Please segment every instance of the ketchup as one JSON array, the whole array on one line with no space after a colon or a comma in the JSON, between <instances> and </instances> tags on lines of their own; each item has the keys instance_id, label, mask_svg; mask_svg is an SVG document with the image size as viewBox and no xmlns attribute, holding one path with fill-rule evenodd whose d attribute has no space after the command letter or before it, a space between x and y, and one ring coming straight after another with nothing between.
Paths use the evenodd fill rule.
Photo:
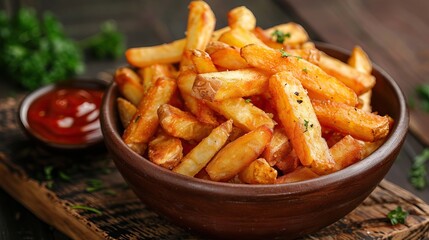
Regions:
<instances>
[{"instance_id":1,"label":"ketchup","mask_svg":"<svg viewBox=\"0 0 429 240\"><path fill-rule=\"evenodd\" d=\"M71 87L58 87L44 94L32 102L28 110L27 117L29 127L38 135L48 141L60 144L69 144L73 145L93 142L101 137L101 132L99 119L100 107L102 99L103 90L97 89L85 89L69 86Z\"/></svg>"}]
</instances>

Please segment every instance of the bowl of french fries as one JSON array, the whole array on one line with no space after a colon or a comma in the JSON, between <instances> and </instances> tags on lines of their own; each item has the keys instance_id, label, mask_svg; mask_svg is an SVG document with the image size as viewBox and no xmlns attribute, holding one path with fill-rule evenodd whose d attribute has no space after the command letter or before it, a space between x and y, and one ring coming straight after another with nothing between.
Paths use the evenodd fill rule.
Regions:
<instances>
[{"instance_id":1,"label":"bowl of french fries","mask_svg":"<svg viewBox=\"0 0 429 240\"><path fill-rule=\"evenodd\" d=\"M190 2L186 38L156 46L129 48L125 54L130 66L119 67L115 73L115 80L105 93L101 113L101 123L106 145L112 155L118 169L140 199L152 209L187 229L219 238L253 238L272 237L293 238L316 231L340 219L359 205L372 191L387 173L399 152L408 129L408 114L402 92L392 78L370 61L367 54L359 46L348 52L328 44L310 42L307 32L297 23L286 23L266 29L257 28L255 15L245 7L238 7L228 12L228 26L215 31L215 17L209 6L203 1Z\"/></svg>"}]
</instances>

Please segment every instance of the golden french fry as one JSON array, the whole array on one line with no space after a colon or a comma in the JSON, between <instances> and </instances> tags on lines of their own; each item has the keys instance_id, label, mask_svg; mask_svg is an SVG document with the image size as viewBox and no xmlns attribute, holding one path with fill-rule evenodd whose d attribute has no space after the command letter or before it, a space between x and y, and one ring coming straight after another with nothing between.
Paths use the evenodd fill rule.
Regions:
<instances>
[{"instance_id":1,"label":"golden french fry","mask_svg":"<svg viewBox=\"0 0 429 240\"><path fill-rule=\"evenodd\" d=\"M243 97L262 94L267 91L269 75L261 70L253 69L242 69L233 71L215 72L202 74L198 74L193 86L193 95L198 98L207 100L212 102L233 98Z\"/></svg>"},{"instance_id":2,"label":"golden french fry","mask_svg":"<svg viewBox=\"0 0 429 240\"><path fill-rule=\"evenodd\" d=\"M372 70L372 63L369 58L368 56L361 47L357 46L355 46L352 51L350 58L348 60L348 64L353 67L358 71L362 73L369 74L371 74ZM359 96L359 100L360 99L362 103L362 107L361 109L368 112L372 112L371 101L372 90L369 90L368 91L360 95Z\"/></svg>"},{"instance_id":3,"label":"golden french fry","mask_svg":"<svg viewBox=\"0 0 429 240\"><path fill-rule=\"evenodd\" d=\"M266 45L274 49L283 49L285 46L281 43L274 41L273 40L271 35L268 35L268 33L266 31L259 27L257 27L252 30L253 34L258 38Z\"/></svg>"},{"instance_id":4,"label":"golden french fry","mask_svg":"<svg viewBox=\"0 0 429 240\"><path fill-rule=\"evenodd\" d=\"M242 182L252 184L271 184L275 183L277 176L277 171L269 165L267 161L263 158L259 158L255 160L247 167L237 175Z\"/></svg>"},{"instance_id":5,"label":"golden french fry","mask_svg":"<svg viewBox=\"0 0 429 240\"><path fill-rule=\"evenodd\" d=\"M264 45L264 44L259 38L258 39L254 33L248 30L247 30L240 27L236 27L224 33L219 37L219 41L223 42L232 46L234 46L240 48L245 46L249 44L255 44Z\"/></svg>"},{"instance_id":6,"label":"golden french fry","mask_svg":"<svg viewBox=\"0 0 429 240\"><path fill-rule=\"evenodd\" d=\"M157 111L161 105L169 102L176 89L176 82L174 79L166 78L161 78L156 81L155 85L151 88L149 90L142 100L135 115L133 117L128 126L125 130L122 138L127 145L134 151L142 156L147 147L147 144L152 136L154 135L157 129L159 121Z\"/></svg>"},{"instance_id":7,"label":"golden french fry","mask_svg":"<svg viewBox=\"0 0 429 240\"><path fill-rule=\"evenodd\" d=\"M376 150L384 143L385 139L381 139L373 142L363 142L364 146L362 152L362 158L365 158L371 154Z\"/></svg>"},{"instance_id":8,"label":"golden french fry","mask_svg":"<svg viewBox=\"0 0 429 240\"><path fill-rule=\"evenodd\" d=\"M246 46L241 49L241 55L251 66L265 70L272 74L283 71L287 71L293 74L294 77L300 80L302 84L307 90L308 94L311 98L324 99L345 103L354 107L358 102L356 93L341 82L335 78L327 74L321 69L315 65L303 59L293 56L287 55L287 53L279 51L259 45L252 44Z\"/></svg>"},{"instance_id":9,"label":"golden french fry","mask_svg":"<svg viewBox=\"0 0 429 240\"><path fill-rule=\"evenodd\" d=\"M199 141L208 136L213 129L212 125L200 122L192 114L183 111L179 109L168 104L163 104L158 108L158 112L159 122L165 132L175 137L181 138L187 140L192 140Z\"/></svg>"},{"instance_id":10,"label":"golden french fry","mask_svg":"<svg viewBox=\"0 0 429 240\"><path fill-rule=\"evenodd\" d=\"M182 39L173 42L156 46L144 47L132 48L128 49L125 53L126 58L129 64L138 67L144 67L149 66L155 64L160 64L175 63L180 61L186 44L186 39Z\"/></svg>"},{"instance_id":11,"label":"golden french fry","mask_svg":"<svg viewBox=\"0 0 429 240\"><path fill-rule=\"evenodd\" d=\"M211 38L215 27L216 20L214 14L208 4L203 1L192 1L189 5L188 25L187 25L185 50L194 50L192 49L204 50Z\"/></svg>"},{"instance_id":12,"label":"golden french fry","mask_svg":"<svg viewBox=\"0 0 429 240\"><path fill-rule=\"evenodd\" d=\"M371 74L372 70L372 63L369 58L365 51L359 46L355 46L352 51L351 55L348 61L348 64L353 67L360 72L364 73Z\"/></svg>"},{"instance_id":13,"label":"golden french fry","mask_svg":"<svg viewBox=\"0 0 429 240\"><path fill-rule=\"evenodd\" d=\"M300 161L297 155L296 154L295 150L292 149L288 155L284 158L278 161L275 166L278 169L284 174L292 172L300 165Z\"/></svg>"},{"instance_id":14,"label":"golden french fry","mask_svg":"<svg viewBox=\"0 0 429 240\"><path fill-rule=\"evenodd\" d=\"M174 168L173 171L181 174L189 176L193 176L202 170L213 157L223 146L226 142L232 130L232 120L228 120L220 125L216 128L183 158L179 165Z\"/></svg>"},{"instance_id":15,"label":"golden french fry","mask_svg":"<svg viewBox=\"0 0 429 240\"><path fill-rule=\"evenodd\" d=\"M244 6L240 6L233 9L228 12L227 16L228 20L228 24L230 28L235 28L239 27L248 30L252 30L255 28L256 24L256 19L254 15L249 9Z\"/></svg>"},{"instance_id":16,"label":"golden french fry","mask_svg":"<svg viewBox=\"0 0 429 240\"><path fill-rule=\"evenodd\" d=\"M130 122L137 111L137 108L132 103L127 100L123 98L119 97L118 99L117 97L117 104L119 116L123 127L126 128Z\"/></svg>"},{"instance_id":17,"label":"golden french fry","mask_svg":"<svg viewBox=\"0 0 429 240\"><path fill-rule=\"evenodd\" d=\"M188 70L181 73L177 81L178 87L185 104L189 111L196 116L199 121L213 125L217 126L218 124L215 114L212 109L209 108L203 101L192 96L192 89L196 76L196 72L192 70Z\"/></svg>"},{"instance_id":18,"label":"golden french fry","mask_svg":"<svg viewBox=\"0 0 429 240\"><path fill-rule=\"evenodd\" d=\"M161 77L165 77L174 78L173 69L172 65L168 64L155 64L139 69L138 73L139 73L141 78L143 79L142 84L145 93L147 92L149 88L153 86L157 79Z\"/></svg>"},{"instance_id":19,"label":"golden french fry","mask_svg":"<svg viewBox=\"0 0 429 240\"><path fill-rule=\"evenodd\" d=\"M321 54L322 53L318 50L314 48L314 49L309 48L311 49L299 48L301 49L291 49L287 52L294 56L298 56L316 65L318 65L320 60Z\"/></svg>"},{"instance_id":20,"label":"golden french fry","mask_svg":"<svg viewBox=\"0 0 429 240\"><path fill-rule=\"evenodd\" d=\"M305 167L300 167L295 170L276 179L276 183L278 184L283 183L289 183L302 181L311 179L319 177L319 175L318 175L309 168Z\"/></svg>"},{"instance_id":21,"label":"golden french fry","mask_svg":"<svg viewBox=\"0 0 429 240\"><path fill-rule=\"evenodd\" d=\"M206 104L212 109L222 115L227 119L233 119L234 125L246 131L250 131L255 129L263 125L265 125L272 130L274 126L274 122L269 116L269 115L262 110L253 105L251 102L247 102L242 98L231 98L220 101L213 102L205 101Z\"/></svg>"},{"instance_id":22,"label":"golden french fry","mask_svg":"<svg viewBox=\"0 0 429 240\"><path fill-rule=\"evenodd\" d=\"M248 68L250 67L245 60L241 57L239 49L219 41L211 41L208 45L205 52L209 53L212 61L215 65L225 69L231 70L235 70L239 69Z\"/></svg>"},{"instance_id":23,"label":"golden french fry","mask_svg":"<svg viewBox=\"0 0 429 240\"><path fill-rule=\"evenodd\" d=\"M171 136L167 134L162 131L159 131L155 138L150 141L148 147L148 154L149 160L156 164L168 169L172 169L179 164L183 156L183 149L182 144L180 139Z\"/></svg>"},{"instance_id":24,"label":"golden french fry","mask_svg":"<svg viewBox=\"0 0 429 240\"><path fill-rule=\"evenodd\" d=\"M296 23L292 22L288 22L290 23L281 24L267 29L264 31L268 34L266 35L272 36L273 41L277 41L277 39L273 34L276 30L286 35L284 39L283 44L286 45L294 46L302 44L308 41L309 37L307 33L304 28L300 25Z\"/></svg>"},{"instance_id":25,"label":"golden french fry","mask_svg":"<svg viewBox=\"0 0 429 240\"><path fill-rule=\"evenodd\" d=\"M141 84L140 83L141 81L138 75L132 70L130 68L122 67L123 68L118 68L115 73L115 81L118 85L119 90L122 95L133 104L136 106L139 104L144 94L144 90Z\"/></svg>"},{"instance_id":26,"label":"golden french fry","mask_svg":"<svg viewBox=\"0 0 429 240\"><path fill-rule=\"evenodd\" d=\"M205 73L216 72L217 70L210 57L208 53L205 52L200 50L195 49L191 51L192 55L191 54L191 59L198 73Z\"/></svg>"},{"instance_id":27,"label":"golden french fry","mask_svg":"<svg viewBox=\"0 0 429 240\"><path fill-rule=\"evenodd\" d=\"M226 181L232 178L244 169L261 154L265 147L265 146L270 140L272 133L270 129L266 126L262 126L244 135L222 148L210 162L207 166L206 170L212 180L217 181Z\"/></svg>"},{"instance_id":28,"label":"golden french fry","mask_svg":"<svg viewBox=\"0 0 429 240\"><path fill-rule=\"evenodd\" d=\"M273 135L270 142L269 143L266 147L262 155L263 158L268 162L270 166L273 166L283 159L291 152L292 148L288 138L287 137L283 127L276 127L275 129L274 127Z\"/></svg>"},{"instance_id":29,"label":"golden french fry","mask_svg":"<svg viewBox=\"0 0 429 240\"><path fill-rule=\"evenodd\" d=\"M335 169L340 170L345 168L359 161L363 158L363 149L364 145L361 141L354 139L351 135L347 135L339 141L329 149L332 156L335 162Z\"/></svg>"},{"instance_id":30,"label":"golden french fry","mask_svg":"<svg viewBox=\"0 0 429 240\"><path fill-rule=\"evenodd\" d=\"M326 54L322 53L318 64L320 68L322 68L325 72L343 82L347 86L355 91L357 95L364 93L371 89L375 84L375 77L371 75L360 72L352 67L341 61Z\"/></svg>"},{"instance_id":31,"label":"golden french fry","mask_svg":"<svg viewBox=\"0 0 429 240\"><path fill-rule=\"evenodd\" d=\"M310 100L300 82L290 72L280 72L270 77L269 82L269 90L276 106L279 117L285 129L286 135L290 140L295 151L303 166L310 167L315 172L319 174L325 174L331 172L334 167L334 162L330 154L326 141L322 138L321 127L314 111Z\"/></svg>"},{"instance_id":32,"label":"golden french fry","mask_svg":"<svg viewBox=\"0 0 429 240\"><path fill-rule=\"evenodd\" d=\"M357 139L370 142L373 142L386 137L389 131L389 118L385 116L381 116L361 110L355 107L348 106L348 105L331 101L313 99L312 102L314 110L320 123L325 126L340 132L344 134L348 134Z\"/></svg>"}]
</instances>

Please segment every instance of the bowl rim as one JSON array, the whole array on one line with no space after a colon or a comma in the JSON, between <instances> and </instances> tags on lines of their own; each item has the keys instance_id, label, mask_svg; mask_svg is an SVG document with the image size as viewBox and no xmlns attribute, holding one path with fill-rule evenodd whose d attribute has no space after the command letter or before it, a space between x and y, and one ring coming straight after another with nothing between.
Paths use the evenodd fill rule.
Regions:
<instances>
[{"instance_id":1,"label":"bowl rim","mask_svg":"<svg viewBox=\"0 0 429 240\"><path fill-rule=\"evenodd\" d=\"M41 136L31 129L28 122L28 112L29 108L33 101L34 101L43 95L57 88L62 87L70 87L89 86L95 89L105 90L108 86L108 83L106 81L94 78L73 78L71 79L63 80L58 82L42 86L33 91L32 91L25 95L23 99L20 102L18 108L18 121L20 126L29 137L36 140L46 146L55 149L66 150L85 149L99 144L103 142L103 135L101 134L96 138L84 143L73 144L59 143L47 140ZM101 116L101 110L100 113Z\"/></svg>"},{"instance_id":2,"label":"bowl rim","mask_svg":"<svg viewBox=\"0 0 429 240\"><path fill-rule=\"evenodd\" d=\"M399 151L401 145L404 140L408 130L409 115L404 95L399 87L392 77L376 64L373 64L373 71L377 71L384 77L398 99L399 107L398 116L390 133L387 139L379 148L366 158L346 168L336 172L313 179L291 183L259 185L241 184L218 182L185 176L159 166L147 159L130 150L123 141L115 125L117 120L108 119L109 111L107 106L107 102L117 90L117 84L114 82L109 86L103 97L100 117L103 135L112 140L115 146L114 150L108 147L109 151L120 151L120 149L125 149L120 154L124 155L120 160L114 158L115 164L120 164L132 170L134 174L144 177L150 176L155 178L159 181L164 181L170 183L172 187L195 194L220 195L224 197L245 197L249 199L260 201L264 201L265 197L281 196L317 192L324 188L340 186L343 182L339 179L353 178L357 180L362 177L363 173L377 166L385 165L389 163L388 157L391 149ZM350 56L350 53L342 48L326 43L316 42L316 47L328 48L341 54ZM136 159L144 161L135 161Z\"/></svg>"}]
</instances>

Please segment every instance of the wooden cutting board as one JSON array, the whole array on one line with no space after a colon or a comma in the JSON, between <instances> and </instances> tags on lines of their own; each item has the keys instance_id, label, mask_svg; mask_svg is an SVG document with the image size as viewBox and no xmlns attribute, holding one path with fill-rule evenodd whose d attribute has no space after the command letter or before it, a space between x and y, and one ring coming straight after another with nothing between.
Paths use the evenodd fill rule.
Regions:
<instances>
[{"instance_id":1,"label":"wooden cutting board","mask_svg":"<svg viewBox=\"0 0 429 240\"><path fill-rule=\"evenodd\" d=\"M139 200L127 186L105 151L93 152L81 155L57 154L43 150L34 146L21 132L16 123L16 108L19 100L12 98L0 100L0 186L12 196L20 202L41 219L74 239L199 239L204 237L187 229L183 229L173 224L144 205ZM314 234L304 237L304 239L421 239L429 233L429 206L425 203L408 192L384 180L367 199L356 209L344 218ZM389 211L394 209L399 205L410 213L405 224L391 226L386 216ZM94 187L94 183L98 184L98 191L93 191L89 187ZM81 209L88 207L92 209Z\"/></svg>"}]
</instances>

